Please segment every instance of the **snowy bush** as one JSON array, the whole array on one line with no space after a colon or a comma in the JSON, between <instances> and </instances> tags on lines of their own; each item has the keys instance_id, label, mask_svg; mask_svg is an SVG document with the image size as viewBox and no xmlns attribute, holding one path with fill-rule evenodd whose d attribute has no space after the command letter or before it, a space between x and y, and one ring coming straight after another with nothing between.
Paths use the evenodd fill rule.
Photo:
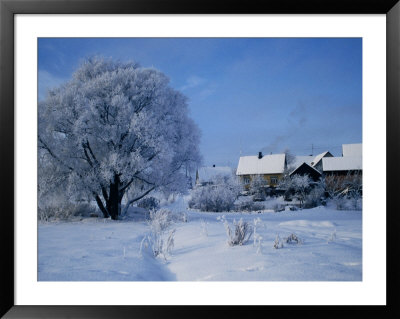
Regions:
<instances>
[{"instance_id":1,"label":"snowy bush","mask_svg":"<svg viewBox=\"0 0 400 319\"><path fill-rule=\"evenodd\" d=\"M42 205L38 207L38 220L42 221L61 220L69 220L75 217L80 216L82 217L97 216L96 209L90 205L86 203L77 203L67 202L65 203L55 203L46 205Z\"/></svg>"},{"instance_id":2,"label":"snowy bush","mask_svg":"<svg viewBox=\"0 0 400 319\"><path fill-rule=\"evenodd\" d=\"M274 205L273 208L274 212L280 212L285 210L285 206L281 204L278 203Z\"/></svg>"},{"instance_id":3,"label":"snowy bush","mask_svg":"<svg viewBox=\"0 0 400 319\"><path fill-rule=\"evenodd\" d=\"M306 197L310 190L311 178L307 175L302 176L297 174L292 176L287 176L279 182L279 187L285 190L285 200L291 200L294 195L300 202L301 207L306 199Z\"/></svg>"},{"instance_id":4,"label":"snowy bush","mask_svg":"<svg viewBox=\"0 0 400 319\"><path fill-rule=\"evenodd\" d=\"M303 242L303 240L301 239L293 233L292 234L285 238L284 241L289 244L302 244Z\"/></svg>"},{"instance_id":5,"label":"snowy bush","mask_svg":"<svg viewBox=\"0 0 400 319\"><path fill-rule=\"evenodd\" d=\"M148 210L153 210L158 208L159 206L160 201L154 197L149 197L142 199L138 204L137 206L143 208L144 208Z\"/></svg>"},{"instance_id":6,"label":"snowy bush","mask_svg":"<svg viewBox=\"0 0 400 319\"><path fill-rule=\"evenodd\" d=\"M199 187L192 191L192 196L189 202L189 207L209 212L217 212L230 211L234 209L234 205L235 201L238 197L239 191L236 185L232 181L228 180L221 181L217 180L211 184Z\"/></svg>"},{"instance_id":7,"label":"snowy bush","mask_svg":"<svg viewBox=\"0 0 400 319\"><path fill-rule=\"evenodd\" d=\"M289 244L302 244L303 242L303 240L299 238L299 237L292 233L291 235L287 237L282 240L279 236L278 234L276 237L273 246L275 249L279 249L284 247L284 243Z\"/></svg>"},{"instance_id":8,"label":"snowy bush","mask_svg":"<svg viewBox=\"0 0 400 319\"><path fill-rule=\"evenodd\" d=\"M307 175L302 176L300 175L294 175L293 177L292 175L293 187L296 195L300 202L300 206L303 206L304 203L310 187L311 181L310 177Z\"/></svg>"},{"instance_id":9,"label":"snowy bush","mask_svg":"<svg viewBox=\"0 0 400 319\"><path fill-rule=\"evenodd\" d=\"M184 222L184 223L188 222L188 217L186 212L171 212L169 216L170 216L170 221L175 223Z\"/></svg>"},{"instance_id":10,"label":"snowy bush","mask_svg":"<svg viewBox=\"0 0 400 319\"><path fill-rule=\"evenodd\" d=\"M338 210L345 210L347 206L347 204L346 206L347 200L341 195L335 195L332 199L333 202L335 203L337 211Z\"/></svg>"},{"instance_id":11,"label":"snowy bush","mask_svg":"<svg viewBox=\"0 0 400 319\"><path fill-rule=\"evenodd\" d=\"M311 208L316 207L322 204L322 199L323 201L325 191L324 189L321 185L317 184L314 188L313 187L309 193L305 195L304 203L304 207L307 208Z\"/></svg>"},{"instance_id":12,"label":"snowy bush","mask_svg":"<svg viewBox=\"0 0 400 319\"><path fill-rule=\"evenodd\" d=\"M352 205L352 209L357 210L362 210L362 199L360 198L352 198L351 201Z\"/></svg>"},{"instance_id":13,"label":"snowy bush","mask_svg":"<svg viewBox=\"0 0 400 319\"><path fill-rule=\"evenodd\" d=\"M245 211L251 212L252 211L260 211L264 209L265 207L263 204L255 202L254 203L252 199L247 199L235 204L235 210L240 212Z\"/></svg>"},{"instance_id":14,"label":"snowy bush","mask_svg":"<svg viewBox=\"0 0 400 319\"><path fill-rule=\"evenodd\" d=\"M208 237L208 223L206 221L202 220L200 222L201 227L201 231L200 234L205 237Z\"/></svg>"},{"instance_id":15,"label":"snowy bush","mask_svg":"<svg viewBox=\"0 0 400 319\"><path fill-rule=\"evenodd\" d=\"M341 195L337 195L330 201L334 203L334 207L338 210L361 210L362 208L362 199L360 198L353 198Z\"/></svg>"},{"instance_id":16,"label":"snowy bush","mask_svg":"<svg viewBox=\"0 0 400 319\"><path fill-rule=\"evenodd\" d=\"M253 198L254 201L264 201L266 197L265 190L265 189L268 184L268 182L260 175L256 175L256 176L252 178L249 187L249 192L254 195Z\"/></svg>"},{"instance_id":17,"label":"snowy bush","mask_svg":"<svg viewBox=\"0 0 400 319\"><path fill-rule=\"evenodd\" d=\"M286 174L278 183L278 187L283 190L284 190L284 200L287 201L292 201L292 198L294 194L294 190L293 183L291 178L288 174L288 172L286 172Z\"/></svg>"},{"instance_id":18,"label":"snowy bush","mask_svg":"<svg viewBox=\"0 0 400 319\"><path fill-rule=\"evenodd\" d=\"M228 244L231 246L242 245L246 243L251 237L253 232L252 226L250 225L241 218L239 222L233 221L233 227L234 231L232 231L230 226L229 225L229 224L225 218L225 216L223 216L219 219L223 222L225 228L228 239Z\"/></svg>"},{"instance_id":19,"label":"snowy bush","mask_svg":"<svg viewBox=\"0 0 400 319\"><path fill-rule=\"evenodd\" d=\"M154 257L162 256L166 260L168 255L170 254L174 246L174 241L175 229L168 231L168 229L171 224L171 211L164 209L158 210L150 210L150 233L145 236L142 241L140 247L140 254L142 255L144 250L150 250Z\"/></svg>"},{"instance_id":20,"label":"snowy bush","mask_svg":"<svg viewBox=\"0 0 400 319\"><path fill-rule=\"evenodd\" d=\"M263 222L262 222L260 218L257 218L253 220L253 246L257 247L257 253L261 253L262 249L262 242L263 238L261 235L261 231L264 230L265 232L265 226Z\"/></svg>"},{"instance_id":21,"label":"snowy bush","mask_svg":"<svg viewBox=\"0 0 400 319\"><path fill-rule=\"evenodd\" d=\"M346 192L347 198L351 199L352 209L357 210L361 210L362 188L362 177L360 173L356 173L352 174L348 174L346 177L345 182L346 188L347 194Z\"/></svg>"},{"instance_id":22,"label":"snowy bush","mask_svg":"<svg viewBox=\"0 0 400 319\"><path fill-rule=\"evenodd\" d=\"M342 176L327 176L323 179L323 183L327 196L336 204L336 209L341 210L349 209L356 210L362 210L362 177L360 173L356 172L350 172L346 175Z\"/></svg>"},{"instance_id":23,"label":"snowy bush","mask_svg":"<svg viewBox=\"0 0 400 319\"><path fill-rule=\"evenodd\" d=\"M276 249L284 248L283 247L283 243L279 236L280 235L277 235L274 241L273 247Z\"/></svg>"},{"instance_id":24,"label":"snowy bush","mask_svg":"<svg viewBox=\"0 0 400 319\"><path fill-rule=\"evenodd\" d=\"M255 237L255 242L254 246L257 247L257 254L261 254L262 252L262 241L263 239L261 235L257 234L256 239Z\"/></svg>"},{"instance_id":25,"label":"snowy bush","mask_svg":"<svg viewBox=\"0 0 400 319\"><path fill-rule=\"evenodd\" d=\"M172 212L167 209L163 208L159 210L151 210L149 215L150 219L150 223L151 229L157 233L159 233L165 230L170 226L171 222L171 218Z\"/></svg>"}]
</instances>

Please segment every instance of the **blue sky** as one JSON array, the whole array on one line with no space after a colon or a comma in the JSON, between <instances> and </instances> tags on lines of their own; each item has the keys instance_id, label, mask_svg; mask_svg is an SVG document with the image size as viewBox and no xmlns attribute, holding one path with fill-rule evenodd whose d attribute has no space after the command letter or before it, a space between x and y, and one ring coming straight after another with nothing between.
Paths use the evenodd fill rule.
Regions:
<instances>
[{"instance_id":1,"label":"blue sky","mask_svg":"<svg viewBox=\"0 0 400 319\"><path fill-rule=\"evenodd\" d=\"M362 38L57 38L40 38L38 42L38 81L39 99L44 99L47 89L69 80L84 58L93 55L99 55L125 61L134 61L145 67L155 67L168 76L172 87L180 91L188 97L191 115L202 131L201 148L205 165L227 165L236 167L240 155L256 155L260 150L265 154L281 152L288 147L296 155L311 155L313 145L315 155L327 150L340 157L342 144L362 142Z\"/></svg>"}]
</instances>

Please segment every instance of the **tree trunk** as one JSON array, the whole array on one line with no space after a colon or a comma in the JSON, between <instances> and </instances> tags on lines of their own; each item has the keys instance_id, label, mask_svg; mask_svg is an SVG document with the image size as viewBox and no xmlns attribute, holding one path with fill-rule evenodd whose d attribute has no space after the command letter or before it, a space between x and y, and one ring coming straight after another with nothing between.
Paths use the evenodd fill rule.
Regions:
<instances>
[{"instance_id":1,"label":"tree trunk","mask_svg":"<svg viewBox=\"0 0 400 319\"><path fill-rule=\"evenodd\" d=\"M120 189L121 183L118 175L116 173L113 180L109 186L109 195L105 188L102 189L103 201L96 193L93 193L98 206L102 213L104 218L110 218L114 220L118 220L121 215L121 204L125 191ZM105 204L102 204L104 199Z\"/></svg>"},{"instance_id":2,"label":"tree trunk","mask_svg":"<svg viewBox=\"0 0 400 319\"><path fill-rule=\"evenodd\" d=\"M117 220L119 218L121 211L121 202L122 196L120 196L119 191L119 185L120 183L118 175L114 175L114 180L110 185L110 189L108 201L106 202L107 210L109 214L113 220Z\"/></svg>"},{"instance_id":3,"label":"tree trunk","mask_svg":"<svg viewBox=\"0 0 400 319\"><path fill-rule=\"evenodd\" d=\"M107 209L105 208L100 198L97 194L94 194L96 202L98 206L103 214L104 219L105 218L108 218L109 216Z\"/></svg>"}]
</instances>

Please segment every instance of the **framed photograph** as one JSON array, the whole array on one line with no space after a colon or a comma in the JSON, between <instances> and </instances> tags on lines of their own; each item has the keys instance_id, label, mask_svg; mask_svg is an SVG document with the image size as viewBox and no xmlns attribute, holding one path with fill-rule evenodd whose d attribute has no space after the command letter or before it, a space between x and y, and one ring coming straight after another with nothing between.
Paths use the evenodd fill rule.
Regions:
<instances>
[{"instance_id":1,"label":"framed photograph","mask_svg":"<svg viewBox=\"0 0 400 319\"><path fill-rule=\"evenodd\" d=\"M398 313L395 289L398 278L394 268L397 220L394 190L399 156L397 149L399 106L399 25L400 5L395 1L351 1L343 7L334 1L293 1L225 6L219 3L172 1L1 1L1 86L0 128L2 176L3 230L2 289L1 315L6 318L29 317L201 317L212 311L217 315L246 315L255 310L277 315L320 315L327 311L345 316L373 313L388 318Z\"/></svg>"}]
</instances>

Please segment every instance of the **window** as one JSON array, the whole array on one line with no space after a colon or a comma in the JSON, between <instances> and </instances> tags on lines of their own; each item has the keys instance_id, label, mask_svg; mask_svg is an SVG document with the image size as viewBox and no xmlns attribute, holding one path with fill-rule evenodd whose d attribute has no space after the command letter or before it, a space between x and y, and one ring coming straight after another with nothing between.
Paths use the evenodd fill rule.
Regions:
<instances>
[{"instance_id":1,"label":"window","mask_svg":"<svg viewBox=\"0 0 400 319\"><path fill-rule=\"evenodd\" d=\"M244 177L243 180L244 184L250 184L250 178L248 177Z\"/></svg>"},{"instance_id":2,"label":"window","mask_svg":"<svg viewBox=\"0 0 400 319\"><path fill-rule=\"evenodd\" d=\"M278 179L277 176L271 176L270 180L271 182L271 184L277 184L278 183Z\"/></svg>"}]
</instances>

